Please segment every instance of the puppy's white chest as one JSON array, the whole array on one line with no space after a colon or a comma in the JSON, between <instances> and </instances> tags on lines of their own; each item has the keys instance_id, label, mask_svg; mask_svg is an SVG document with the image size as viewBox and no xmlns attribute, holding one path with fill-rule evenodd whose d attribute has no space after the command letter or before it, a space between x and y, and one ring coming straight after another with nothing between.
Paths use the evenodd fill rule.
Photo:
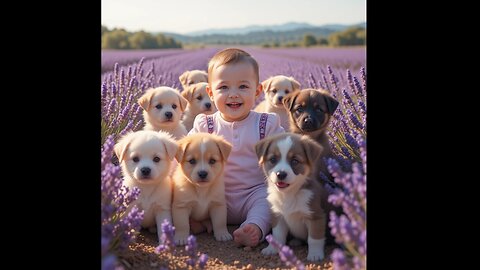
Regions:
<instances>
[{"instance_id":1,"label":"puppy's white chest","mask_svg":"<svg viewBox=\"0 0 480 270\"><path fill-rule=\"evenodd\" d=\"M198 220L203 220L209 217L209 211L210 201L208 200L202 199L198 199L193 205L191 215L193 219Z\"/></svg>"}]
</instances>

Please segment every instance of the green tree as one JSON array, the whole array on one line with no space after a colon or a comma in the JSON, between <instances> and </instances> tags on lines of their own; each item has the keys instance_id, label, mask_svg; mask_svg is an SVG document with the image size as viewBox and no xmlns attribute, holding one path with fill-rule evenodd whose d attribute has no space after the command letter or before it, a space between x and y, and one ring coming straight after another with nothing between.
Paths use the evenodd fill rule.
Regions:
<instances>
[{"instance_id":1,"label":"green tree","mask_svg":"<svg viewBox=\"0 0 480 270\"><path fill-rule=\"evenodd\" d=\"M364 28L360 27L353 27L345 30L341 32L332 33L329 37L328 39L328 43L333 46L344 46L361 45L365 45L366 43L366 32Z\"/></svg>"},{"instance_id":2,"label":"green tree","mask_svg":"<svg viewBox=\"0 0 480 270\"><path fill-rule=\"evenodd\" d=\"M107 32L102 35L102 49L130 49L129 37L129 33L123 29L114 29L113 31Z\"/></svg>"},{"instance_id":3,"label":"green tree","mask_svg":"<svg viewBox=\"0 0 480 270\"><path fill-rule=\"evenodd\" d=\"M317 44L316 38L313 35L307 34L305 36L304 34L303 41L303 46L308 47L313 46Z\"/></svg>"},{"instance_id":4,"label":"green tree","mask_svg":"<svg viewBox=\"0 0 480 270\"><path fill-rule=\"evenodd\" d=\"M130 46L131 49L153 49L161 47L157 44L157 39L152 35L151 34L144 31L134 32L129 38Z\"/></svg>"}]
</instances>

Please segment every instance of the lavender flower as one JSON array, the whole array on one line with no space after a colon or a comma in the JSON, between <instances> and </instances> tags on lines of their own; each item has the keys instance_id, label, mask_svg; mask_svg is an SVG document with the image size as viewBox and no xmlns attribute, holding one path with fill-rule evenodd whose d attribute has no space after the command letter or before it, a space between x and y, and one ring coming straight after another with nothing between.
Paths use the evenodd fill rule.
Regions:
<instances>
[{"instance_id":1,"label":"lavender flower","mask_svg":"<svg viewBox=\"0 0 480 270\"><path fill-rule=\"evenodd\" d=\"M274 237L270 234L265 237L265 238L278 252L281 259L287 266L294 267L298 270L304 270L305 268L304 264L299 260L297 258L294 254L292 250L286 245L283 245L276 241Z\"/></svg>"},{"instance_id":2,"label":"lavender flower","mask_svg":"<svg viewBox=\"0 0 480 270\"><path fill-rule=\"evenodd\" d=\"M161 228L162 232L160 245L156 248L156 252L159 253L166 250L173 252L175 249L174 235L175 233L175 227L170 224L168 220L165 219L161 224Z\"/></svg>"}]
</instances>

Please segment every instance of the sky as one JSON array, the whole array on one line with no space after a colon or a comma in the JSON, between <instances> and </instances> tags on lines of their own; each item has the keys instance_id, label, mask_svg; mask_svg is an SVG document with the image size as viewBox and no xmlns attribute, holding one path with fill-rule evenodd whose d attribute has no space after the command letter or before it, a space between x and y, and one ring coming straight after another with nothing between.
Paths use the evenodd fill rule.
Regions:
<instances>
[{"instance_id":1,"label":"sky","mask_svg":"<svg viewBox=\"0 0 480 270\"><path fill-rule=\"evenodd\" d=\"M303 22L318 26L326 24L354 24L366 21L366 0L234 0L121 0L101 0L101 24L111 29L115 27L122 28L132 32L143 30L147 32L170 32L182 34L201 30L244 27L251 25L270 25L283 24L289 22Z\"/></svg>"}]
</instances>

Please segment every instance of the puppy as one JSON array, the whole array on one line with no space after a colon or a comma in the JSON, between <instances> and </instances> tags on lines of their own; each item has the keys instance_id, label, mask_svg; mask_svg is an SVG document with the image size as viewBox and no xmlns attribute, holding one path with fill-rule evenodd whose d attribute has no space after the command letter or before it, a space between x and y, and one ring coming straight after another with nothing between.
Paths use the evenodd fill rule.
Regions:
<instances>
[{"instance_id":1,"label":"puppy","mask_svg":"<svg viewBox=\"0 0 480 270\"><path fill-rule=\"evenodd\" d=\"M307 261L321 261L324 257L325 233L327 223L325 209L327 202L328 194L321 184L311 176L316 161L320 156L323 147L307 136L290 133L283 133L261 140L254 146L268 184L268 194L267 199L271 205L272 217L272 235L280 244L285 244L288 232L295 237L308 242L308 250ZM272 255L278 253L273 246L269 245L260 252L265 255Z\"/></svg>"},{"instance_id":2,"label":"puppy","mask_svg":"<svg viewBox=\"0 0 480 270\"><path fill-rule=\"evenodd\" d=\"M331 155L331 150L326 132L329 122L337 107L339 102L332 97L326 90L320 89L303 89L303 90L292 93L288 95L283 99L283 103L289 114L290 132L301 134L308 136L320 144L324 149L321 158L318 159L316 169L313 174L314 177L318 177L320 171L321 171L330 178L331 178L326 165L322 157L327 156Z\"/></svg>"},{"instance_id":3,"label":"puppy","mask_svg":"<svg viewBox=\"0 0 480 270\"><path fill-rule=\"evenodd\" d=\"M183 88L183 90L185 90L191 85L201 82L207 82L208 80L208 73L202 70L189 70L191 71L186 71L182 74L179 76L179 80Z\"/></svg>"},{"instance_id":4,"label":"puppy","mask_svg":"<svg viewBox=\"0 0 480 270\"><path fill-rule=\"evenodd\" d=\"M143 109L143 115L145 123L144 130L165 131L173 135L174 138L178 140L187 134L187 131L180 121L182 115L187 105L187 100L181 96L177 90L166 86L163 86L149 89L139 98L138 103Z\"/></svg>"},{"instance_id":5,"label":"puppy","mask_svg":"<svg viewBox=\"0 0 480 270\"><path fill-rule=\"evenodd\" d=\"M201 113L211 114L217 111L215 104L211 101L206 91L206 86L209 84L205 82L201 82L196 84L191 85L184 90L183 90L181 94L188 102L187 106L182 118L182 123L188 131L192 129L194 120L197 115Z\"/></svg>"},{"instance_id":6,"label":"puppy","mask_svg":"<svg viewBox=\"0 0 480 270\"><path fill-rule=\"evenodd\" d=\"M256 106L254 110L258 112L271 112L275 113L280 117L281 121L281 125L288 133L289 129L289 118L288 113L284 106L282 101L285 96L290 93L297 92L300 88L300 83L292 77L288 77L281 75L276 75L278 76L271 77L264 81L262 83L264 94L265 99Z\"/></svg>"},{"instance_id":7,"label":"puppy","mask_svg":"<svg viewBox=\"0 0 480 270\"><path fill-rule=\"evenodd\" d=\"M227 212L223 174L224 167L232 148L230 144L221 137L216 135L205 133L197 133L185 137L178 141L179 149L175 156L179 164L173 176L173 194L172 213L173 223L176 229L174 240L177 245L186 245L190 227L189 220L205 223L210 218L214 233L214 236L217 241L226 241L234 239L227 229Z\"/></svg>"},{"instance_id":8,"label":"puppy","mask_svg":"<svg viewBox=\"0 0 480 270\"><path fill-rule=\"evenodd\" d=\"M140 210L144 210L144 215L141 226L152 231L156 228L159 241L162 233L161 224L165 219L172 223L171 212L172 187L169 173L171 164L178 149L178 145L171 135L165 132L159 132L143 130L140 131L128 133L119 140L114 147L114 151L119 159L124 179L124 185L130 188L137 187L140 189L140 193L136 201L130 204L130 208L136 205Z\"/></svg>"}]
</instances>

